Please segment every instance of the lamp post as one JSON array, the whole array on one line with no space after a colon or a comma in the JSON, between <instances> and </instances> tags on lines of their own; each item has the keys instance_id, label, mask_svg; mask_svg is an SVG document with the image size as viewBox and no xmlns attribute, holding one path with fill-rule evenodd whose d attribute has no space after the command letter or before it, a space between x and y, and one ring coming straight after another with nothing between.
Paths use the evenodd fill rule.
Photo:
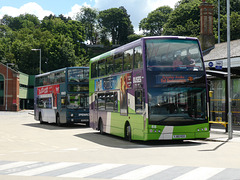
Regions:
<instances>
[{"instance_id":1,"label":"lamp post","mask_svg":"<svg viewBox=\"0 0 240 180\"><path fill-rule=\"evenodd\" d=\"M41 49L30 49L33 51L40 51L40 57L39 66L40 70L39 68L39 74L41 74Z\"/></svg>"},{"instance_id":2,"label":"lamp post","mask_svg":"<svg viewBox=\"0 0 240 180\"><path fill-rule=\"evenodd\" d=\"M8 100L7 95L8 97L8 66L11 65L15 65L12 63L7 63L7 72L6 85L6 103L5 110L7 111Z\"/></svg>"},{"instance_id":3,"label":"lamp post","mask_svg":"<svg viewBox=\"0 0 240 180\"><path fill-rule=\"evenodd\" d=\"M231 60L230 43L230 0L227 0L227 69L228 75L227 79L228 79L228 111L228 139L232 139L233 137L232 119L232 114L231 107L232 103L231 92Z\"/></svg>"}]
</instances>

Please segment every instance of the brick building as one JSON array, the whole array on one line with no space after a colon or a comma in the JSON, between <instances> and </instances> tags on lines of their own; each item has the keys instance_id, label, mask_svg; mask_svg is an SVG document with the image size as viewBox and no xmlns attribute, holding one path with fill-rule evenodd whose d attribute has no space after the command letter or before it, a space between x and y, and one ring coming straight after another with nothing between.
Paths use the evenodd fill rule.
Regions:
<instances>
[{"instance_id":1,"label":"brick building","mask_svg":"<svg viewBox=\"0 0 240 180\"><path fill-rule=\"evenodd\" d=\"M1 63L0 64L0 109L1 111L5 110L10 111L19 111L19 73L16 71L5 65Z\"/></svg>"},{"instance_id":2,"label":"brick building","mask_svg":"<svg viewBox=\"0 0 240 180\"><path fill-rule=\"evenodd\" d=\"M0 111L18 111L22 109L33 109L34 97L34 80L35 76L31 75L30 76L21 72L19 72L13 69L9 66L0 63Z\"/></svg>"}]
</instances>

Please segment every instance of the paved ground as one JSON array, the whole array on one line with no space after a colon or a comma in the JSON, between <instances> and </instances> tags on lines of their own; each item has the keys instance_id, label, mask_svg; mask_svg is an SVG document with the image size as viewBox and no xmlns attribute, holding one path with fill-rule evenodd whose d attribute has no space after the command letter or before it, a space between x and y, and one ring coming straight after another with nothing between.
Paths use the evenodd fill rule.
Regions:
<instances>
[{"instance_id":1,"label":"paved ground","mask_svg":"<svg viewBox=\"0 0 240 180\"><path fill-rule=\"evenodd\" d=\"M33 119L32 111L22 111L20 112L0 112L0 180L28 180L76 179L92 180L101 179L125 179L178 180L205 180L235 180L240 179L240 131L234 128L233 139L228 140L228 136L223 127L219 127L213 126L211 130L211 136L206 140L185 141L181 143L157 142L135 142L131 143L117 137L109 135L101 135L97 132L83 126L59 127L55 125L45 124L41 124Z\"/></svg>"}]
</instances>

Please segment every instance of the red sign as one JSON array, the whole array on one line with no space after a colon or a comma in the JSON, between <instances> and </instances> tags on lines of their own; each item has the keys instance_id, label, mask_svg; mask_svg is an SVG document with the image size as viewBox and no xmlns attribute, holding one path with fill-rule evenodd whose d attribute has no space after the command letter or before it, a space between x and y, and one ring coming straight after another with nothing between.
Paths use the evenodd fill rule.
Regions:
<instances>
[{"instance_id":1,"label":"red sign","mask_svg":"<svg viewBox=\"0 0 240 180\"><path fill-rule=\"evenodd\" d=\"M60 89L59 85L49 85L51 86L38 87L37 90L37 95L52 94L52 93L55 94L60 93Z\"/></svg>"},{"instance_id":2,"label":"red sign","mask_svg":"<svg viewBox=\"0 0 240 180\"><path fill-rule=\"evenodd\" d=\"M13 99L13 104L16 104L16 99Z\"/></svg>"}]
</instances>

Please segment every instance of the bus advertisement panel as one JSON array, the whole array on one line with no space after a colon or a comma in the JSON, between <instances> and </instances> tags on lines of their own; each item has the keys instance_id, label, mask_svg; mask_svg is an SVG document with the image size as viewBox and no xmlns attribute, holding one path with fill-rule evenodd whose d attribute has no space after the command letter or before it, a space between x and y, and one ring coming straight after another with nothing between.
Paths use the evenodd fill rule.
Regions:
<instances>
[{"instance_id":1,"label":"bus advertisement panel","mask_svg":"<svg viewBox=\"0 0 240 180\"><path fill-rule=\"evenodd\" d=\"M88 105L89 79L89 68L83 67L69 67L58 70L42 74L36 76L35 80L34 101L35 101L34 108L34 115L35 119L40 121L40 123L48 122L49 123L56 123L60 125L72 123L84 123L89 127L89 109Z\"/></svg>"},{"instance_id":2,"label":"bus advertisement panel","mask_svg":"<svg viewBox=\"0 0 240 180\"><path fill-rule=\"evenodd\" d=\"M116 49L101 55L90 60L89 92L90 114L90 126L94 129L98 130L102 133L108 133L122 137L131 140L179 140L205 138L209 137L208 108L208 99L206 75L201 51L199 43L196 38L180 37L162 37L145 37Z\"/></svg>"}]
</instances>

